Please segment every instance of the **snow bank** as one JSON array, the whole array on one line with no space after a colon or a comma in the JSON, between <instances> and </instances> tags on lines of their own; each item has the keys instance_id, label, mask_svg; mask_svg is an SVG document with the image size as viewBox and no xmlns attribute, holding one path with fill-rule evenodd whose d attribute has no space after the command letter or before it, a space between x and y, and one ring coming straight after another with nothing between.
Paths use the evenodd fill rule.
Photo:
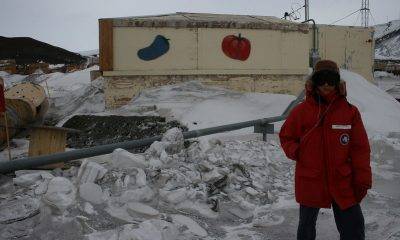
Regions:
<instances>
[{"instance_id":1,"label":"snow bank","mask_svg":"<svg viewBox=\"0 0 400 240\"><path fill-rule=\"evenodd\" d=\"M188 82L171 86L164 86L156 88L143 90L140 95L125 106L113 112L116 114L126 115L134 109L142 108L155 105L158 110L150 113L163 115L168 119L174 119L178 120L192 130L258 119L281 115L286 107L295 97L290 95L263 93L242 93L216 87L205 86L198 82L194 81ZM248 128L231 132L201 137L207 139L215 136L219 137L223 136L253 133L253 128Z\"/></svg>"},{"instance_id":2,"label":"snow bank","mask_svg":"<svg viewBox=\"0 0 400 240\"><path fill-rule=\"evenodd\" d=\"M216 88L207 87L195 82L190 82L177 85L144 90L139 97L131 102L130 105L120 109L122 111L126 113L132 106L147 106L153 103L159 109L159 113L165 116L176 119L189 127L189 130L199 129L233 123L275 116L279 116L290 102L294 99L294 96L276 94L260 93L242 93ZM367 129L370 133L375 132L400 132L400 105L393 97L365 79L361 76L355 73L342 69L341 74L342 78L347 82L348 94L348 100L359 108ZM230 131L229 135L253 133L253 129L249 128L231 132ZM279 131L281 123L276 123L275 129Z\"/></svg>"},{"instance_id":3,"label":"snow bank","mask_svg":"<svg viewBox=\"0 0 400 240\"><path fill-rule=\"evenodd\" d=\"M175 119L188 126L189 130L192 130L281 115L286 106L296 97L290 95L261 93L242 93L215 87L206 86L194 81L173 85L143 90L138 97L134 99L127 105L116 110L108 111L104 110L104 96L101 90L101 80L90 82L90 71L98 68L94 67L68 74L58 73L47 74L36 77L35 81L46 87L45 82L46 80L50 94L50 116L55 116L60 119L59 125L75 114L96 114L105 115L112 114L129 116L130 115L163 115L169 120ZM346 70L341 70L342 78L347 81L349 101L359 107L365 124L369 132L383 132L400 131L400 105L388 94L369 82L359 75ZM253 132L253 127L226 133L203 137L206 138L248 134ZM7 75L2 72L8 81L17 79L21 80L21 76ZM274 124L277 132L280 127L281 123Z\"/></svg>"},{"instance_id":4,"label":"snow bank","mask_svg":"<svg viewBox=\"0 0 400 240\"><path fill-rule=\"evenodd\" d=\"M347 82L348 98L349 102L357 106L362 116L365 127L369 133L374 133L378 132L382 133L395 132L400 132L400 103L397 101L390 95L365 79L361 76L355 73L341 69L341 77Z\"/></svg>"},{"instance_id":5,"label":"snow bank","mask_svg":"<svg viewBox=\"0 0 400 240\"><path fill-rule=\"evenodd\" d=\"M0 77L4 79L5 87L7 89L14 85L23 81L27 76L23 75L15 74L10 74L4 71L0 71Z\"/></svg>"}]
</instances>

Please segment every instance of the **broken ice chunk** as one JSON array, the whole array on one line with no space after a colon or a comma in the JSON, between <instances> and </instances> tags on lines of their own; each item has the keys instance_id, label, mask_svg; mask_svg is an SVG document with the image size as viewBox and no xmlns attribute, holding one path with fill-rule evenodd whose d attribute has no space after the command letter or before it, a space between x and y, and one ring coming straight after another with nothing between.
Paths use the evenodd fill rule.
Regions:
<instances>
[{"instance_id":1,"label":"broken ice chunk","mask_svg":"<svg viewBox=\"0 0 400 240\"><path fill-rule=\"evenodd\" d=\"M173 191L168 191L161 189L159 191L160 196L165 200L170 203L176 204L181 202L187 199L187 192L186 188L179 188L181 189L171 190Z\"/></svg>"},{"instance_id":2,"label":"broken ice chunk","mask_svg":"<svg viewBox=\"0 0 400 240\"><path fill-rule=\"evenodd\" d=\"M244 200L241 200L241 201L234 203L236 202L232 202L224 204L222 207L230 213L237 217L241 218L242 219L248 219L253 217L254 213L255 205L252 204Z\"/></svg>"},{"instance_id":3,"label":"broken ice chunk","mask_svg":"<svg viewBox=\"0 0 400 240\"><path fill-rule=\"evenodd\" d=\"M127 212L133 216L137 216L149 218L158 216L159 215L159 211L147 205L137 202L131 202L127 204Z\"/></svg>"},{"instance_id":4,"label":"broken ice chunk","mask_svg":"<svg viewBox=\"0 0 400 240\"><path fill-rule=\"evenodd\" d=\"M165 152L165 144L164 142L154 141L150 146L145 152L145 154L149 155L151 157L156 158L160 158L162 152Z\"/></svg>"},{"instance_id":5,"label":"broken ice chunk","mask_svg":"<svg viewBox=\"0 0 400 240\"><path fill-rule=\"evenodd\" d=\"M146 162L145 158L143 155L139 154L134 154L120 148L113 150L112 157L112 166L115 168L121 169L134 168L140 168L144 169L148 166L148 162Z\"/></svg>"},{"instance_id":6,"label":"broken ice chunk","mask_svg":"<svg viewBox=\"0 0 400 240\"><path fill-rule=\"evenodd\" d=\"M146 175L144 171L142 169L138 168L136 170L138 171L136 175L136 185L140 187L145 186L147 184L146 179Z\"/></svg>"},{"instance_id":7,"label":"broken ice chunk","mask_svg":"<svg viewBox=\"0 0 400 240\"><path fill-rule=\"evenodd\" d=\"M190 218L182 215L173 214L175 215L171 215L173 222L174 223L178 225L185 226L187 227L187 231L197 236L204 237L206 237L208 234L206 230L202 228L199 224Z\"/></svg>"},{"instance_id":8,"label":"broken ice chunk","mask_svg":"<svg viewBox=\"0 0 400 240\"><path fill-rule=\"evenodd\" d=\"M247 193L252 196L257 196L255 195L259 194L259 192L253 188L249 187L246 187L245 189L246 193Z\"/></svg>"},{"instance_id":9,"label":"broken ice chunk","mask_svg":"<svg viewBox=\"0 0 400 240\"><path fill-rule=\"evenodd\" d=\"M218 179L219 179L223 177L219 172L217 168L212 169L214 170L204 173L203 173L202 177L204 182L215 181Z\"/></svg>"},{"instance_id":10,"label":"broken ice chunk","mask_svg":"<svg viewBox=\"0 0 400 240\"><path fill-rule=\"evenodd\" d=\"M117 236L119 235L117 231L115 230L106 230L108 231L103 231L91 233L92 234L85 235L86 238L84 239L91 240L117 240L121 239Z\"/></svg>"},{"instance_id":11,"label":"broken ice chunk","mask_svg":"<svg viewBox=\"0 0 400 240\"><path fill-rule=\"evenodd\" d=\"M97 216L97 213L94 209L92 205L88 202L85 202L83 208L83 209L87 214L91 215L96 214Z\"/></svg>"},{"instance_id":12,"label":"broken ice chunk","mask_svg":"<svg viewBox=\"0 0 400 240\"><path fill-rule=\"evenodd\" d=\"M182 132L179 128L174 128L170 129L164 134L161 141L167 143L165 149L168 154L172 154L179 153L184 147L184 138Z\"/></svg>"},{"instance_id":13,"label":"broken ice chunk","mask_svg":"<svg viewBox=\"0 0 400 240\"><path fill-rule=\"evenodd\" d=\"M50 179L46 179L40 183L35 189L34 191L36 195L41 195L46 193L47 191L48 185L50 181Z\"/></svg>"},{"instance_id":14,"label":"broken ice chunk","mask_svg":"<svg viewBox=\"0 0 400 240\"><path fill-rule=\"evenodd\" d=\"M53 175L45 171L28 171L22 170L24 171L17 171L16 174L17 177L13 179L14 184L24 187L28 187L43 179L50 179L54 177Z\"/></svg>"},{"instance_id":15,"label":"broken ice chunk","mask_svg":"<svg viewBox=\"0 0 400 240\"><path fill-rule=\"evenodd\" d=\"M90 161L86 159L87 160L84 160L80 167L78 172L77 183L80 184L90 182L94 182L99 179L103 178L107 171L107 169L95 162Z\"/></svg>"},{"instance_id":16,"label":"broken ice chunk","mask_svg":"<svg viewBox=\"0 0 400 240\"><path fill-rule=\"evenodd\" d=\"M120 198L120 202L138 201L141 202L147 202L152 200L155 194L153 190L147 186L145 186L134 190L130 190L124 191Z\"/></svg>"},{"instance_id":17,"label":"broken ice chunk","mask_svg":"<svg viewBox=\"0 0 400 240\"><path fill-rule=\"evenodd\" d=\"M178 239L179 232L176 226L169 222L162 220L153 219L149 220L143 222L139 224L139 228L126 232L126 235L122 234L120 235L120 239L128 240L129 239L152 240L173 240Z\"/></svg>"},{"instance_id":18,"label":"broken ice chunk","mask_svg":"<svg viewBox=\"0 0 400 240\"><path fill-rule=\"evenodd\" d=\"M86 183L84 183L79 186L79 194L81 198L91 203L96 204L100 204L103 202L102 195L103 197L103 192L100 186L94 183L88 182Z\"/></svg>"},{"instance_id":19,"label":"broken ice chunk","mask_svg":"<svg viewBox=\"0 0 400 240\"><path fill-rule=\"evenodd\" d=\"M252 217L253 217L253 212L248 210L240 209L242 208L234 207L236 208L232 208L228 209L228 213L229 212L235 216L240 218L243 219L248 219Z\"/></svg>"},{"instance_id":20,"label":"broken ice chunk","mask_svg":"<svg viewBox=\"0 0 400 240\"><path fill-rule=\"evenodd\" d=\"M75 187L68 179L61 177L56 177L51 179L48 185L47 193L42 198L43 202L52 207L60 212L64 212L67 208L75 203L76 191Z\"/></svg>"}]
</instances>

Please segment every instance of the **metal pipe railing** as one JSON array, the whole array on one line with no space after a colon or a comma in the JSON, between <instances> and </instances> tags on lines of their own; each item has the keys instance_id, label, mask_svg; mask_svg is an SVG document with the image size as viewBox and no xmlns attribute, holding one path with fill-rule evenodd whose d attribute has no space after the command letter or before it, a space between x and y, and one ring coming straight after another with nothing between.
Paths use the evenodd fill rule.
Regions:
<instances>
[{"instance_id":1,"label":"metal pipe railing","mask_svg":"<svg viewBox=\"0 0 400 240\"><path fill-rule=\"evenodd\" d=\"M117 148L130 149L151 145L154 141L158 141L162 139L162 136L154 136L154 137L111 144L104 145L81 149L47 155L24 158L5 162L0 162L0 174L8 173L13 171L32 168L55 163L64 162L90 157L111 153ZM281 116L278 116L243 122L219 126L202 129L183 132L184 139L187 139L224 132L231 131L254 126L257 124L265 124L280 121L286 119L287 116L292 108L304 99L304 91L302 91L297 98L290 103Z\"/></svg>"}]
</instances>

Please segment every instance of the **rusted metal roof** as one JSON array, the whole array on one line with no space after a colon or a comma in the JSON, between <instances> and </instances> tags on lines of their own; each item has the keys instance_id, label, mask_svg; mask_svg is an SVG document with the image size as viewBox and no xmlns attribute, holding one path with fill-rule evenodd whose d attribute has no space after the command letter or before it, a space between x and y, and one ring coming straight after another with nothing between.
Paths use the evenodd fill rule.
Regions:
<instances>
[{"instance_id":1,"label":"rusted metal roof","mask_svg":"<svg viewBox=\"0 0 400 240\"><path fill-rule=\"evenodd\" d=\"M198 13L192 13L178 12L178 13L159 15L115 18L111 18L113 22L113 27L160 27L183 28L225 28L248 29L266 29L286 31L297 31L305 33L309 31L308 25L294 22L277 18L277 17L266 16L244 15L220 14Z\"/></svg>"}]
</instances>

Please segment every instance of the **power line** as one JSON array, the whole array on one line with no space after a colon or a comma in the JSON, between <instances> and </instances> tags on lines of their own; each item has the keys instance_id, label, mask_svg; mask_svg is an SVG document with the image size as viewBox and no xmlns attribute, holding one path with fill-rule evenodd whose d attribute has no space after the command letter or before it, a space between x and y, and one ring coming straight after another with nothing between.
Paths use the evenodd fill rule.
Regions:
<instances>
[{"instance_id":1,"label":"power line","mask_svg":"<svg viewBox=\"0 0 400 240\"><path fill-rule=\"evenodd\" d=\"M353 22L353 26L357 26L356 25L360 16L360 12L358 15L357 13L357 17L354 23Z\"/></svg>"},{"instance_id":2,"label":"power line","mask_svg":"<svg viewBox=\"0 0 400 240\"><path fill-rule=\"evenodd\" d=\"M374 18L371 12L368 13L371 15L371 16L375 26L377 23Z\"/></svg>"},{"instance_id":3,"label":"power line","mask_svg":"<svg viewBox=\"0 0 400 240\"><path fill-rule=\"evenodd\" d=\"M331 23L329 24L333 24L347 18L348 17L349 17L354 14L360 11L360 9L357 10L342 18Z\"/></svg>"},{"instance_id":4,"label":"power line","mask_svg":"<svg viewBox=\"0 0 400 240\"><path fill-rule=\"evenodd\" d=\"M289 13L287 12L286 11L283 18L282 16L282 19L286 19L286 17L292 18L291 17L292 15L300 10L306 6L304 5L302 5L302 6L298 8L295 10L291 9L293 10Z\"/></svg>"}]
</instances>

